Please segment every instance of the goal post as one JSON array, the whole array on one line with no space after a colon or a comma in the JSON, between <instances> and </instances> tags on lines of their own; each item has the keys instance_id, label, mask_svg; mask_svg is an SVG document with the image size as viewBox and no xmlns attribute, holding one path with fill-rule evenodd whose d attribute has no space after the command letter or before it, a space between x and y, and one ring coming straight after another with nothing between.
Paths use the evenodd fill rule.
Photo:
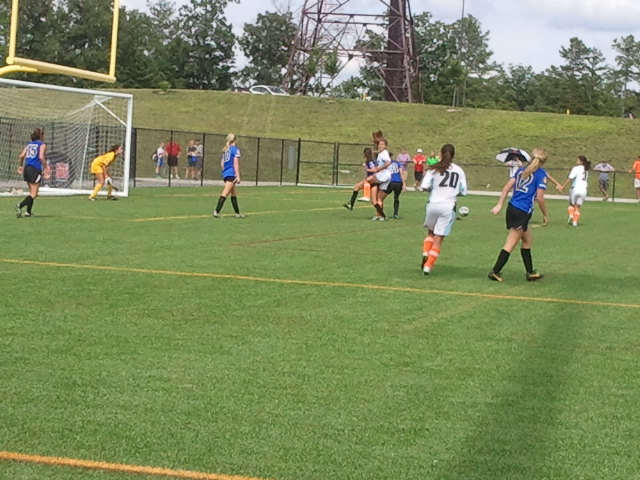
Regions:
<instances>
[{"instance_id":1,"label":"goal post","mask_svg":"<svg viewBox=\"0 0 640 480\"><path fill-rule=\"evenodd\" d=\"M31 139L31 134L35 128L43 128L45 132L46 153L49 173L45 176L39 193L46 195L91 194L95 180L90 172L91 161L97 156L107 152L112 146L118 144L124 147L124 155L108 168L117 190L113 195L128 196L130 184L130 166L133 107L133 96L129 94L34 83L0 78L0 195L11 195L26 187L24 181L17 172L18 157L22 149Z\"/></svg>"},{"instance_id":2,"label":"goal post","mask_svg":"<svg viewBox=\"0 0 640 480\"><path fill-rule=\"evenodd\" d=\"M116 59L118 39L118 33L120 0L112 0L112 7L111 36L109 50L109 56L108 73L104 73L61 65L40 60L20 57L17 53L19 22L19 0L11 0L11 13L9 27L9 41L5 61L7 65L0 67L0 77L7 74L16 72L29 73L58 74L84 78L100 82L111 83L116 83Z\"/></svg>"}]
</instances>

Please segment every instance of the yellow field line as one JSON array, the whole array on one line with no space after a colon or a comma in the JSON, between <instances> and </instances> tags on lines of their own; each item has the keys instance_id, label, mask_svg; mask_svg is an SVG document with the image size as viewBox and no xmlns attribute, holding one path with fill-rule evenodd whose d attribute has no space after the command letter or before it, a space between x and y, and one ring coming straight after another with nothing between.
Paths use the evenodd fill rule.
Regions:
<instances>
[{"instance_id":1,"label":"yellow field line","mask_svg":"<svg viewBox=\"0 0 640 480\"><path fill-rule=\"evenodd\" d=\"M22 260L0 258L0 263L56 267L119 272L165 275L200 278L207 278L241 280L257 282L297 285L348 288L410 293L447 295L491 299L567 304L640 309L640 304L596 301L547 297L540 297L472 292L452 291L437 289L420 288L337 282L270 278L231 274L196 272L182 272L178 271L111 266Z\"/></svg>"},{"instance_id":2,"label":"yellow field line","mask_svg":"<svg viewBox=\"0 0 640 480\"><path fill-rule=\"evenodd\" d=\"M172 477L194 480L265 480L254 477L239 476L208 473L195 471L179 470L157 467L140 466L107 462L77 459L61 457L24 454L4 451L0 451L0 460L6 460L49 465L109 471L132 474L139 474Z\"/></svg>"}]
</instances>

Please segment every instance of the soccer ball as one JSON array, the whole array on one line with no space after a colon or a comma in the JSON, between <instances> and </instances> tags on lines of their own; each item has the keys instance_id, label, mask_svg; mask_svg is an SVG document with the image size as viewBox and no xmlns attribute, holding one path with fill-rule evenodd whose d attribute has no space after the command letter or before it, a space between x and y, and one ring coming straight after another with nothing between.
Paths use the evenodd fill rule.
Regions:
<instances>
[{"instance_id":1,"label":"soccer ball","mask_svg":"<svg viewBox=\"0 0 640 480\"><path fill-rule=\"evenodd\" d=\"M459 215L463 217L465 217L469 215L470 211L468 207L466 206L461 206L458 210Z\"/></svg>"}]
</instances>

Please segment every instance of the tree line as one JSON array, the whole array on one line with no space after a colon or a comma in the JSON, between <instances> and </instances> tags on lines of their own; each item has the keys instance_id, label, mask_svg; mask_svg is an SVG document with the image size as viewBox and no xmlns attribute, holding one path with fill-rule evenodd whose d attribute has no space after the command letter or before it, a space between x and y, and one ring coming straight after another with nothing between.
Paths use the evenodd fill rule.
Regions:
<instances>
[{"instance_id":1,"label":"tree line","mask_svg":"<svg viewBox=\"0 0 640 480\"><path fill-rule=\"evenodd\" d=\"M428 11L414 16L415 50L418 55L418 86L414 96L425 103L511 110L584 114L606 116L617 116L640 112L640 43L632 34L611 40L615 53L615 65L608 65L601 51L574 37L558 50L563 63L538 73L529 65L501 65L492 60L493 52L488 48L489 33L474 16L468 15L452 23L437 21ZM267 12L258 14L254 23L246 23L241 34L236 35L224 13L225 7L240 0L191 0L179 8L170 0L147 0L147 12L121 7L117 56L117 88L164 88L225 90L257 83L279 85L284 78L297 31L292 11ZM18 55L88 70L105 71L108 60L112 12L104 7L104 0L58 0L51 2L20 0ZM346 80L326 79L326 71L335 70L336 52L321 52L312 72L298 72L317 76L315 93L337 97L383 99L383 85L375 69L381 58L364 57L357 75ZM9 1L0 3L0 53L6 53L8 39ZM95 88L95 82L76 78L43 75L37 81ZM374 44L384 41L380 33L368 31L365 43ZM26 74L11 74L12 78L34 79ZM239 53L245 58L242 64L238 61Z\"/></svg>"}]
</instances>

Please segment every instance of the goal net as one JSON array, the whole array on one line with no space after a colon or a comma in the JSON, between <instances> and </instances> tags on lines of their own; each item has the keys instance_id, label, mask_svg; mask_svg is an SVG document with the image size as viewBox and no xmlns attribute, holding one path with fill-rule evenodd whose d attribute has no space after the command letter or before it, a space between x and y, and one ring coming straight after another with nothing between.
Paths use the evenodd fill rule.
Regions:
<instances>
[{"instance_id":1,"label":"goal net","mask_svg":"<svg viewBox=\"0 0 640 480\"><path fill-rule=\"evenodd\" d=\"M68 195L90 193L94 185L94 177L90 172L91 161L97 156L106 152L115 144L124 146L124 155L116 160L108 169L117 190L114 195L127 196L129 191L131 131L133 100L132 95L102 91L82 89L10 80L0 78L0 195L22 194L27 185L18 173L18 157L23 148L31 139L31 135L35 128L43 128L45 132L46 155L49 168L43 176L40 193L46 195Z\"/></svg>"}]
</instances>

